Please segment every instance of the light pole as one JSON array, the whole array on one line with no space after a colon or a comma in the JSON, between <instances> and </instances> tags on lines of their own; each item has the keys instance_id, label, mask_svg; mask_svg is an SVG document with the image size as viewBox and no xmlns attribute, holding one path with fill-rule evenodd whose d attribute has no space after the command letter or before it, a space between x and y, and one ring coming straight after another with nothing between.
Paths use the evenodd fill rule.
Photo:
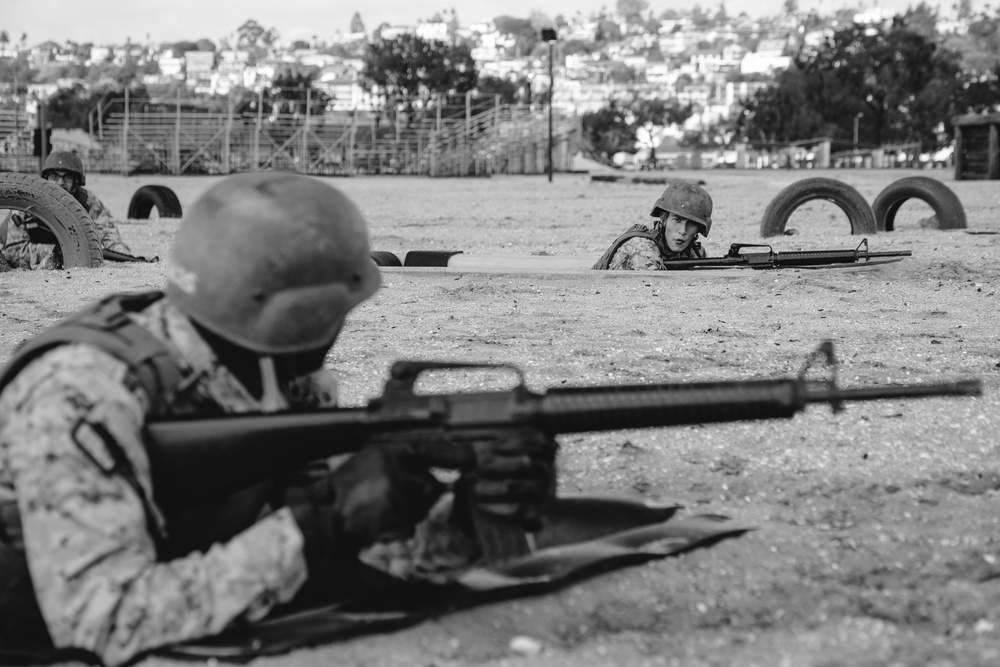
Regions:
<instances>
[{"instance_id":1,"label":"light pole","mask_svg":"<svg viewBox=\"0 0 1000 667\"><path fill-rule=\"evenodd\" d=\"M859 121L864 116L863 112L858 112L855 117L854 122L854 132L853 145L855 150L857 150L859 134Z\"/></svg>"},{"instance_id":2,"label":"light pole","mask_svg":"<svg viewBox=\"0 0 1000 667\"><path fill-rule=\"evenodd\" d=\"M549 90L548 129L548 158L547 165L548 181L552 183L553 177L553 102L554 86L553 63L553 52L554 44L557 39L557 34L555 28L543 28L541 32L541 38L548 43L548 66L550 83Z\"/></svg>"}]
</instances>

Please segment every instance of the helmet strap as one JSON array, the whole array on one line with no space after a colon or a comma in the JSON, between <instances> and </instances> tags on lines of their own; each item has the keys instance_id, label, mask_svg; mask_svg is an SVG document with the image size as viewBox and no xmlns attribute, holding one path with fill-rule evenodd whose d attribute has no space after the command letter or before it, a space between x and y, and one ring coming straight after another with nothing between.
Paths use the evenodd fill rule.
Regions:
<instances>
[{"instance_id":1,"label":"helmet strap","mask_svg":"<svg viewBox=\"0 0 1000 667\"><path fill-rule=\"evenodd\" d=\"M259 363L261 386L261 395L259 401L261 410L265 412L272 412L282 410L288 407L287 401L282 393L278 382L274 359L270 356L259 356Z\"/></svg>"}]
</instances>

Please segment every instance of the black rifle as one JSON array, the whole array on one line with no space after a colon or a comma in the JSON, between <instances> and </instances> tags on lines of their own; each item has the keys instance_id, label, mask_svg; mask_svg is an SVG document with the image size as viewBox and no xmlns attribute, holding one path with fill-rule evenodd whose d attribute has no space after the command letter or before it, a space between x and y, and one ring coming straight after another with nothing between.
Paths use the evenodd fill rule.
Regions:
<instances>
[{"instance_id":1,"label":"black rifle","mask_svg":"<svg viewBox=\"0 0 1000 667\"><path fill-rule=\"evenodd\" d=\"M679 270L697 268L741 268L766 269L792 267L803 267L864 262L870 262L874 259L900 258L913 255L911 251L877 252L869 252L867 237L854 249L780 252L774 252L771 246L766 244L736 243L731 244L729 251L724 257L664 260L666 270ZM768 251L741 252L745 248L766 248Z\"/></svg>"},{"instance_id":2,"label":"black rifle","mask_svg":"<svg viewBox=\"0 0 1000 667\"><path fill-rule=\"evenodd\" d=\"M559 387L540 394L528 390L518 369L505 365L470 363L397 361L381 396L364 407L328 409L287 413L239 415L149 422L146 440L157 504L169 517L222 499L305 463L359 450L372 442L406 441L416 446L429 466L470 472L475 465L470 443L493 437L504 429L526 425L552 435L690 424L790 418L810 403L828 403L838 412L843 402L940 396L980 396L982 383L976 378L936 384L839 389L836 384L836 363L831 342L825 342L812 354L796 378L619 386ZM422 395L413 390L420 373L437 369L511 369L519 376L519 385L508 391ZM526 551L523 533L520 546L503 537L486 558L494 561ZM829 377L823 380L807 380L807 372L818 358L829 367ZM476 530L486 539L481 524Z\"/></svg>"},{"instance_id":3,"label":"black rifle","mask_svg":"<svg viewBox=\"0 0 1000 667\"><path fill-rule=\"evenodd\" d=\"M121 262L137 262L152 263L159 262L159 257L155 256L151 258L143 256L136 256L106 249L102 249L103 258L108 261Z\"/></svg>"}]
</instances>

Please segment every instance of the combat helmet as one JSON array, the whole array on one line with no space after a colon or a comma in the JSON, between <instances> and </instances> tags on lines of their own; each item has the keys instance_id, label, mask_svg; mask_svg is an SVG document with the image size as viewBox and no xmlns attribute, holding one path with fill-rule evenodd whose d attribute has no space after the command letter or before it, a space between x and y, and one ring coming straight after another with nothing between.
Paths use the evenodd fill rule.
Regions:
<instances>
[{"instance_id":1,"label":"combat helmet","mask_svg":"<svg viewBox=\"0 0 1000 667\"><path fill-rule=\"evenodd\" d=\"M654 205L650 215L659 218L663 216L665 212L670 212L698 224L701 228L702 235L707 237L711 228L712 222L711 216L713 205L711 197L705 189L693 183L679 181L668 185Z\"/></svg>"},{"instance_id":2,"label":"combat helmet","mask_svg":"<svg viewBox=\"0 0 1000 667\"><path fill-rule=\"evenodd\" d=\"M49 173L53 171L67 171L75 174L77 178L77 185L81 186L85 184L86 180L82 161L79 156L75 153L67 151L54 151L48 155L44 163L41 174L42 178L48 178Z\"/></svg>"},{"instance_id":3,"label":"combat helmet","mask_svg":"<svg viewBox=\"0 0 1000 667\"><path fill-rule=\"evenodd\" d=\"M325 349L333 343L348 312L379 289L380 274L370 255L367 227L360 211L343 193L308 176L281 172L260 172L232 176L211 187L192 205L176 235L166 289L167 297L192 320L225 340L262 355L287 354Z\"/></svg>"}]
</instances>

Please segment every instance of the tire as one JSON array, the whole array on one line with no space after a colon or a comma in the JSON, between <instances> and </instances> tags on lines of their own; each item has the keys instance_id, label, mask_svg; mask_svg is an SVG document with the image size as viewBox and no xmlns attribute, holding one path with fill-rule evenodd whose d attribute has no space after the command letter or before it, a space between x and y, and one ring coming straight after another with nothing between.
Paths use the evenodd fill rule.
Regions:
<instances>
[{"instance_id":1,"label":"tire","mask_svg":"<svg viewBox=\"0 0 1000 667\"><path fill-rule=\"evenodd\" d=\"M766 208L761 222L760 233L762 237L776 236L784 234L786 224L792 213L803 204L809 201L821 199L834 203L847 214L851 226L852 234L875 234L877 230L875 218L872 208L858 191L851 186L835 179L822 177L805 178L782 189Z\"/></svg>"},{"instance_id":2,"label":"tire","mask_svg":"<svg viewBox=\"0 0 1000 667\"><path fill-rule=\"evenodd\" d=\"M69 193L53 183L34 175L15 173L0 174L0 209L13 209L29 213L39 220L55 237L61 252L63 268L90 268L100 266L103 262L103 256L98 235L91 218L79 202Z\"/></svg>"},{"instance_id":3,"label":"tire","mask_svg":"<svg viewBox=\"0 0 1000 667\"><path fill-rule=\"evenodd\" d=\"M872 207L879 231L893 231L895 215L903 203L912 198L920 199L932 207L938 220L938 229L963 229L967 227L966 213L956 194L943 183L933 178L917 176L900 179L890 184L876 197Z\"/></svg>"},{"instance_id":4,"label":"tire","mask_svg":"<svg viewBox=\"0 0 1000 667\"><path fill-rule=\"evenodd\" d=\"M393 253L385 251L371 251L371 258L377 266L383 267L401 267L402 263L398 257Z\"/></svg>"},{"instance_id":5,"label":"tire","mask_svg":"<svg viewBox=\"0 0 1000 667\"><path fill-rule=\"evenodd\" d=\"M447 267L449 263L450 258L462 252L460 251L410 251L405 254L404 267Z\"/></svg>"},{"instance_id":6,"label":"tire","mask_svg":"<svg viewBox=\"0 0 1000 667\"><path fill-rule=\"evenodd\" d=\"M140 187L133 195L128 206L127 219L147 219L155 206L160 218L182 218L182 207L176 195L169 187L161 185L148 185Z\"/></svg>"}]
</instances>

